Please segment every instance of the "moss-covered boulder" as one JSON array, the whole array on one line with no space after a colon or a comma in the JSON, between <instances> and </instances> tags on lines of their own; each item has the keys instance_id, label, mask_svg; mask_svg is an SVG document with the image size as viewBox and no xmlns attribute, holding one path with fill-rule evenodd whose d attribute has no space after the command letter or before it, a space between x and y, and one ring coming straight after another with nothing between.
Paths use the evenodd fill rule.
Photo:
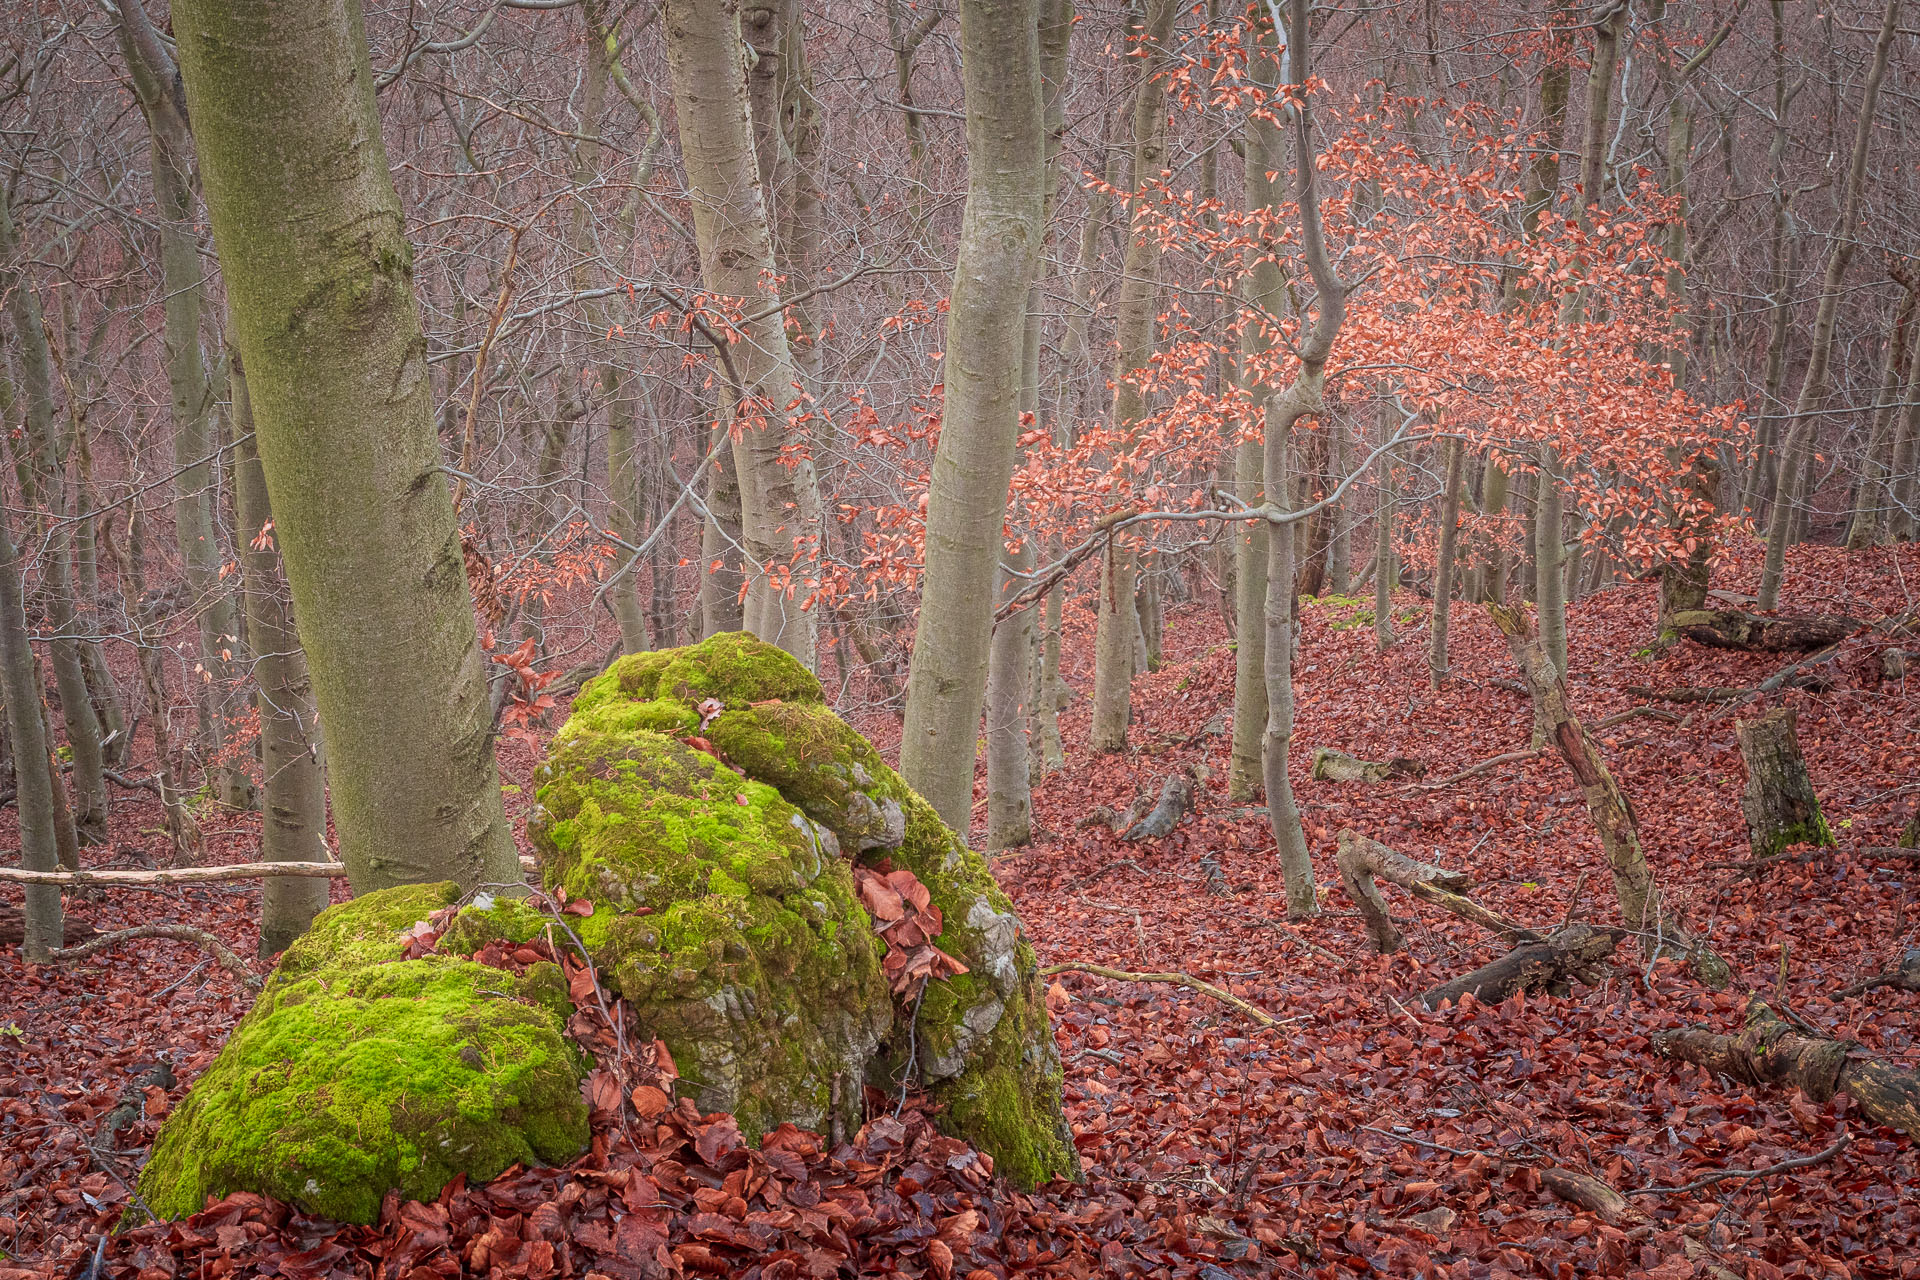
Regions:
<instances>
[{"instance_id":1,"label":"moss-covered boulder","mask_svg":"<svg viewBox=\"0 0 1920 1280\"><path fill-rule=\"evenodd\" d=\"M749 1134L785 1119L817 1128L821 1086L839 1080L841 1107L854 1107L857 1079L890 1090L911 1073L943 1107L941 1124L994 1156L998 1169L1026 1185L1078 1173L1060 1111L1061 1072L1032 952L1009 902L984 863L878 755L869 743L831 712L816 679L788 654L748 636L728 633L687 648L625 657L583 688L546 764L530 834L544 855L548 882L578 896L654 914L588 921L620 990L665 1039L702 1105L734 1110ZM855 898L848 863L883 861L915 872L945 921L936 943L968 971L930 983L914 1002L893 1002L881 981L871 924Z\"/></svg>"},{"instance_id":2,"label":"moss-covered boulder","mask_svg":"<svg viewBox=\"0 0 1920 1280\"><path fill-rule=\"evenodd\" d=\"M787 1121L839 1138L859 1126L868 1085L893 1094L911 1079L940 1103L939 1123L992 1155L999 1170L1026 1186L1078 1172L1061 1113L1061 1071L1030 946L988 868L825 702L818 681L787 654L744 635L721 635L689 648L625 657L583 689L551 748L528 825L553 896L594 907L565 919L606 985L626 1000L643 1032L663 1040L679 1070L679 1088L704 1111L732 1111L749 1141ZM144 1202L165 1217L197 1212L210 1194L262 1192L326 1217L368 1223L389 1190L429 1200L457 1173L485 1181L515 1162L564 1163L587 1145L587 1110L580 1087L590 1063L564 1033L573 1011L559 967L542 961L518 973L470 959L497 938L522 943L556 930L539 906L508 898L462 901L454 884L389 889L328 910L286 954L259 1001L162 1129L139 1184ZM910 869L928 891L931 941L965 969L897 997L885 977L886 944L864 906L857 879L877 869Z\"/></svg>"},{"instance_id":3,"label":"moss-covered boulder","mask_svg":"<svg viewBox=\"0 0 1920 1280\"><path fill-rule=\"evenodd\" d=\"M200 1211L207 1197L244 1189L269 1195L342 1222L373 1222L387 1189L430 1201L456 1173L486 1181L514 1163L560 1163L585 1149L588 1112L578 1087L586 1064L562 1033L571 1008L558 966L538 963L521 976L445 954L402 960L411 927L458 899L458 887L448 883L387 890L329 909L286 955L272 982L160 1132L139 1184L142 1199L158 1216L173 1217Z\"/></svg>"}]
</instances>

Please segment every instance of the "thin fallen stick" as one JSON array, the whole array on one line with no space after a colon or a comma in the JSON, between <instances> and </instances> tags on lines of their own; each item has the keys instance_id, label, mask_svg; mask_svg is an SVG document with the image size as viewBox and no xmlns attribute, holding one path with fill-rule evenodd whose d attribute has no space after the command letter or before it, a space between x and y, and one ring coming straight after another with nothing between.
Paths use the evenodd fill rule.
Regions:
<instances>
[{"instance_id":1,"label":"thin fallen stick","mask_svg":"<svg viewBox=\"0 0 1920 1280\"><path fill-rule=\"evenodd\" d=\"M1445 778L1434 781L1413 783L1402 787L1402 791L1435 790L1483 773L1504 764L1524 762L1545 754L1550 748L1545 747L1501 754ZM1658 708L1640 706L1603 718L1593 725L1596 730L1612 727L1632 719L1642 717L1654 718L1667 723L1678 723L1683 718Z\"/></svg>"},{"instance_id":2,"label":"thin fallen stick","mask_svg":"<svg viewBox=\"0 0 1920 1280\"><path fill-rule=\"evenodd\" d=\"M1789 1159L1776 1164L1753 1170L1722 1170L1678 1187L1648 1187L1629 1190L1626 1195L1660 1194L1665 1195L1688 1194L1726 1180L1760 1178L1789 1172L1819 1164L1835 1157L1851 1144L1851 1136L1844 1131L1832 1146L1813 1154Z\"/></svg>"},{"instance_id":3,"label":"thin fallen stick","mask_svg":"<svg viewBox=\"0 0 1920 1280\"><path fill-rule=\"evenodd\" d=\"M343 864L312 862L259 862L255 863L129 871L87 870L61 872L40 872L11 867L0 867L0 882L65 886L89 885L135 887L181 883L198 883L242 880L276 876L315 878L345 878L349 873Z\"/></svg>"},{"instance_id":4,"label":"thin fallen stick","mask_svg":"<svg viewBox=\"0 0 1920 1280\"><path fill-rule=\"evenodd\" d=\"M1076 971L1120 981L1162 983L1180 985L1209 996L1242 1011L1263 1027L1279 1026L1279 1021L1258 1008L1218 987L1181 972L1161 972L1155 973L1127 971L1080 961L1068 961L1045 966L1039 970L1040 976L1051 976L1062 972Z\"/></svg>"},{"instance_id":5,"label":"thin fallen stick","mask_svg":"<svg viewBox=\"0 0 1920 1280\"><path fill-rule=\"evenodd\" d=\"M212 933L191 926L158 924L136 927L107 933L75 946L56 949L49 952L50 959L62 962L78 962L105 948L126 942L150 938L164 938L193 944L210 954L212 958L254 992L262 990L262 981L238 954Z\"/></svg>"},{"instance_id":6,"label":"thin fallen stick","mask_svg":"<svg viewBox=\"0 0 1920 1280\"><path fill-rule=\"evenodd\" d=\"M1282 935L1323 959L1327 960L1342 968L1352 967L1351 961L1301 936L1288 924L1275 920L1267 920L1266 923Z\"/></svg>"}]
</instances>

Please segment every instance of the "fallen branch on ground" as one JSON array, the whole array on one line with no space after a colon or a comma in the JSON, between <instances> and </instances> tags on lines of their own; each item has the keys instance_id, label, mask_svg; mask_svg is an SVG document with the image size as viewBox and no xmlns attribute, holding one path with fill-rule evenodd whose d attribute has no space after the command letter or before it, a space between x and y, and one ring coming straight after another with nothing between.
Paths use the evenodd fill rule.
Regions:
<instances>
[{"instance_id":1,"label":"fallen branch on ground","mask_svg":"<svg viewBox=\"0 0 1920 1280\"><path fill-rule=\"evenodd\" d=\"M1834 1144L1820 1152L1790 1159L1762 1168L1750 1170L1720 1170L1679 1187L1649 1187L1630 1190L1627 1195L1641 1195L1658 1194L1665 1195L1690 1194L1723 1181L1767 1177L1794 1171L1820 1164L1835 1157L1849 1146L1852 1140L1849 1134L1842 1132Z\"/></svg>"},{"instance_id":2,"label":"fallen branch on ground","mask_svg":"<svg viewBox=\"0 0 1920 1280\"><path fill-rule=\"evenodd\" d=\"M230 972L252 991L259 992L264 984L242 958L212 933L185 925L158 924L142 926L101 934L82 944L51 950L50 959L64 963L77 962L103 949L126 942L150 938L162 938L190 943L209 953L221 967Z\"/></svg>"},{"instance_id":3,"label":"fallen branch on ground","mask_svg":"<svg viewBox=\"0 0 1920 1280\"><path fill-rule=\"evenodd\" d=\"M1044 966L1039 970L1040 976L1052 976L1059 973L1073 971L1120 981L1175 984L1202 993L1242 1011L1264 1028L1279 1025L1279 1021L1250 1003L1214 985L1181 972L1161 972L1155 973L1126 971L1081 961L1069 961Z\"/></svg>"},{"instance_id":4,"label":"fallen branch on ground","mask_svg":"<svg viewBox=\"0 0 1920 1280\"><path fill-rule=\"evenodd\" d=\"M20 946L24 940L24 914L19 907L0 905L0 945ZM65 914L63 918L64 944L70 946L86 940L97 935L98 930L88 922L70 914Z\"/></svg>"},{"instance_id":5,"label":"fallen branch on ground","mask_svg":"<svg viewBox=\"0 0 1920 1280\"><path fill-rule=\"evenodd\" d=\"M1554 995L1569 995L1573 978L1589 985L1597 985L1614 972L1607 961L1626 934L1626 930L1576 923L1562 927L1543 939L1524 943L1489 964L1424 992L1422 999L1431 1010L1447 1002L1457 1003L1467 993L1485 1003L1498 1003L1518 991L1544 991Z\"/></svg>"},{"instance_id":6,"label":"fallen branch on ground","mask_svg":"<svg viewBox=\"0 0 1920 1280\"><path fill-rule=\"evenodd\" d=\"M1818 1039L1796 1033L1764 1003L1756 999L1749 1004L1743 1030L1730 1036L1703 1027L1656 1033L1652 1046L1661 1055L1686 1061L1746 1084L1798 1087L1815 1103L1824 1103L1840 1092L1849 1093L1860 1112L1876 1123L1912 1134L1920 1133L1920 1073L1863 1055L1855 1042Z\"/></svg>"},{"instance_id":7,"label":"fallen branch on ground","mask_svg":"<svg viewBox=\"0 0 1920 1280\"><path fill-rule=\"evenodd\" d=\"M345 878L348 873L344 865L331 863L295 862L261 862L255 863L129 871L93 870L43 872L0 866L0 882L56 885L62 887L89 885L133 887L185 883L199 883L244 880L275 876L314 878Z\"/></svg>"},{"instance_id":8,"label":"fallen branch on ground","mask_svg":"<svg viewBox=\"0 0 1920 1280\"><path fill-rule=\"evenodd\" d=\"M1835 993L1835 999L1847 998L1882 987L1891 986L1906 992L1920 992L1920 948L1912 948L1904 952L1899 968L1877 974L1844 987Z\"/></svg>"},{"instance_id":9,"label":"fallen branch on ground","mask_svg":"<svg viewBox=\"0 0 1920 1280\"><path fill-rule=\"evenodd\" d=\"M1670 615L1669 624L1684 637L1706 646L1750 651L1787 652L1813 650L1831 646L1866 625L1862 620L1842 615L1816 615L1769 617L1736 610L1686 610Z\"/></svg>"},{"instance_id":10,"label":"fallen branch on ground","mask_svg":"<svg viewBox=\"0 0 1920 1280\"><path fill-rule=\"evenodd\" d=\"M1487 772L1504 764L1524 762L1545 754L1553 748L1543 747L1501 754L1445 778L1430 782L1416 782L1400 789L1404 791L1440 789L1471 777ZM1657 708L1640 706L1603 718L1594 725L1595 730L1608 728L1635 718L1644 717L1658 719L1668 723L1680 723L1684 717Z\"/></svg>"}]
</instances>

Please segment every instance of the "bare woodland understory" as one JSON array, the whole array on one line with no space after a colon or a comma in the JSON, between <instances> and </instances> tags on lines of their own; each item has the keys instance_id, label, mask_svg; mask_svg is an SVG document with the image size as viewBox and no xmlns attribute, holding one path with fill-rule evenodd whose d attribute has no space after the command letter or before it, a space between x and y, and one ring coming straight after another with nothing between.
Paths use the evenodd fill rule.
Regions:
<instances>
[{"instance_id":1,"label":"bare woodland understory","mask_svg":"<svg viewBox=\"0 0 1920 1280\"><path fill-rule=\"evenodd\" d=\"M1158 1276L1920 1276L1920 924L1908 918L1920 863L1920 600L1920 9L1897 0L1383 6L1223 0L470 0L363 7L365 0L40 0L0 16L0 828L0 1117L0 1279L213 1277Z\"/></svg>"}]
</instances>

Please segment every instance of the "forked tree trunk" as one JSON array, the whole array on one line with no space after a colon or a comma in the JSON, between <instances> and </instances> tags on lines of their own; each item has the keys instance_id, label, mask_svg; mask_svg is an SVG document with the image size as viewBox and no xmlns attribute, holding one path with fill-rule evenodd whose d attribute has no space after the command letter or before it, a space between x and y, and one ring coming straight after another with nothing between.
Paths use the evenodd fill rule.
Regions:
<instances>
[{"instance_id":1,"label":"forked tree trunk","mask_svg":"<svg viewBox=\"0 0 1920 1280\"><path fill-rule=\"evenodd\" d=\"M1134 602L1139 553L1134 539L1124 531L1110 538L1101 577L1101 601L1096 630L1096 665L1090 746L1099 753L1124 749L1131 710L1131 688L1135 670L1145 661L1134 641L1139 618ZM1128 453L1148 408L1132 375L1152 360L1161 238L1146 225L1142 210L1135 210L1128 235L1115 317L1117 352L1113 417ZM1174 0L1148 0L1133 61L1138 82L1132 106L1133 159L1130 183L1137 190L1158 178L1165 162L1168 47L1178 7Z\"/></svg>"},{"instance_id":2,"label":"forked tree trunk","mask_svg":"<svg viewBox=\"0 0 1920 1280\"><path fill-rule=\"evenodd\" d=\"M1797 710L1789 706L1776 707L1751 720L1736 718L1736 732L1747 777L1742 796L1742 808L1747 824L1753 858L1767 859L1796 844L1833 847L1836 841L1824 817L1797 738Z\"/></svg>"},{"instance_id":3,"label":"forked tree trunk","mask_svg":"<svg viewBox=\"0 0 1920 1280\"><path fill-rule=\"evenodd\" d=\"M327 861L325 780L320 757L319 726L305 659L291 613L271 519L265 479L252 435L254 425L243 361L235 352L229 362L233 430L235 512L260 738L262 831L260 861L309 863ZM329 883L318 878L266 877L262 887L259 954L263 959L280 952L305 933L315 915L329 904Z\"/></svg>"},{"instance_id":4,"label":"forked tree trunk","mask_svg":"<svg viewBox=\"0 0 1920 1280\"><path fill-rule=\"evenodd\" d=\"M404 221L381 137L364 23L358 0L269 0L238 7L211 0L174 0L173 23L238 348L244 357L262 466L325 735L337 837L356 892L418 881L519 884L524 878L502 802L483 658L454 510L443 471Z\"/></svg>"},{"instance_id":5,"label":"forked tree trunk","mask_svg":"<svg viewBox=\"0 0 1920 1280\"><path fill-rule=\"evenodd\" d=\"M927 509L922 604L914 634L900 772L958 832L969 830L976 746L990 659L997 567L1005 548L1004 517L1018 439L1024 321L1041 240L1045 161L1037 0L968 0L960 10L970 179L947 322L944 425L933 463Z\"/></svg>"}]
</instances>

